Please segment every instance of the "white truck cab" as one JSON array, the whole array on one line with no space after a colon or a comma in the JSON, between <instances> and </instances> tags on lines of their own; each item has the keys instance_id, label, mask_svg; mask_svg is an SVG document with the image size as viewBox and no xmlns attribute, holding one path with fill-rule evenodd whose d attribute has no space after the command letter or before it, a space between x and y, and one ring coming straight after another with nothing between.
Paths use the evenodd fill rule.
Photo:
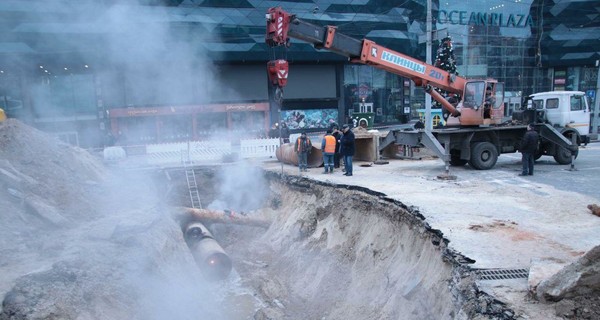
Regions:
<instances>
[{"instance_id":1,"label":"white truck cab","mask_svg":"<svg viewBox=\"0 0 600 320\"><path fill-rule=\"evenodd\" d=\"M550 124L556 128L561 128L563 133L567 131L576 131L578 136L578 143L588 143L590 131L590 111L587 99L584 92L578 91L551 91L532 94L527 98L527 109L536 109L544 121Z\"/></svg>"}]
</instances>

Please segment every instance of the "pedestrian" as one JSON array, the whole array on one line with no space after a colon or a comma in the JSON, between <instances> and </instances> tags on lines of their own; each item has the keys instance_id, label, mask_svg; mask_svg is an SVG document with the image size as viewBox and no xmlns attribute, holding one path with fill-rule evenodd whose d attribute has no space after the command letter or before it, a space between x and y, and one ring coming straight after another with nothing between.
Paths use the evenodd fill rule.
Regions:
<instances>
[{"instance_id":1,"label":"pedestrian","mask_svg":"<svg viewBox=\"0 0 600 320\"><path fill-rule=\"evenodd\" d=\"M342 128L343 135L341 141L341 153L343 157L345 169L346 171L344 175L348 176L352 176L353 172L352 159L355 152L355 138L354 134L348 125L344 124Z\"/></svg>"},{"instance_id":2,"label":"pedestrian","mask_svg":"<svg viewBox=\"0 0 600 320\"><path fill-rule=\"evenodd\" d=\"M275 122L269 131L269 137L272 138L280 138L280 136L279 123Z\"/></svg>"},{"instance_id":3,"label":"pedestrian","mask_svg":"<svg viewBox=\"0 0 600 320\"><path fill-rule=\"evenodd\" d=\"M312 148L312 144L309 137L307 137L306 132L302 132L299 138L296 140L294 150L296 151L298 158L299 171L304 172L308 171L307 166L308 155L310 154Z\"/></svg>"},{"instance_id":4,"label":"pedestrian","mask_svg":"<svg viewBox=\"0 0 600 320\"><path fill-rule=\"evenodd\" d=\"M127 136L120 130L119 129L116 139L115 144L121 146L127 146L128 142Z\"/></svg>"},{"instance_id":5,"label":"pedestrian","mask_svg":"<svg viewBox=\"0 0 600 320\"><path fill-rule=\"evenodd\" d=\"M332 134L332 130L328 129L325 136L323 138L321 145L321 149L323 152L324 170L323 174L333 173L334 167L334 157L336 145L336 141L334 136Z\"/></svg>"},{"instance_id":6,"label":"pedestrian","mask_svg":"<svg viewBox=\"0 0 600 320\"><path fill-rule=\"evenodd\" d=\"M283 139L283 143L290 143L290 138L289 140L290 134L289 128L285 122L282 122L281 125L281 138Z\"/></svg>"},{"instance_id":7,"label":"pedestrian","mask_svg":"<svg viewBox=\"0 0 600 320\"><path fill-rule=\"evenodd\" d=\"M332 134L336 141L336 144L334 156L334 168L340 168L340 161L341 157L340 152L341 143L340 143L342 135L341 131L339 131L339 129L338 125L334 123L332 126Z\"/></svg>"},{"instance_id":8,"label":"pedestrian","mask_svg":"<svg viewBox=\"0 0 600 320\"><path fill-rule=\"evenodd\" d=\"M106 135L104 145L105 143L105 147L111 147L115 145L116 140L113 134L109 130Z\"/></svg>"},{"instance_id":9,"label":"pedestrian","mask_svg":"<svg viewBox=\"0 0 600 320\"><path fill-rule=\"evenodd\" d=\"M533 175L534 171L534 158L537 151L538 145L539 137L538 133L534 129L534 125L530 123L527 127L527 130L523 137L521 141L519 150L522 154L522 172L519 176Z\"/></svg>"}]
</instances>

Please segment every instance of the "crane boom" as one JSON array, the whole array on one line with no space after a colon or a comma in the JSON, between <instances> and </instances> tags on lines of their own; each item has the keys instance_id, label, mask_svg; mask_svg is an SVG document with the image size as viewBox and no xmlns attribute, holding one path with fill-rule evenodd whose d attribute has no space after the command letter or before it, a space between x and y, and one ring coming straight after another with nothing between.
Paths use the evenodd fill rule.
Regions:
<instances>
[{"instance_id":1,"label":"crane boom","mask_svg":"<svg viewBox=\"0 0 600 320\"><path fill-rule=\"evenodd\" d=\"M485 117L483 109L486 88L493 86L496 90L496 99L500 96L503 101L503 86L496 86L497 82L493 79L479 80L478 84L468 85L470 81L451 73L380 45L368 39L359 40L337 32L337 28L333 26L319 26L304 21L278 7L269 9L266 15L267 21L266 43L271 47L283 46L288 47L292 37L309 43L318 49L324 49L348 57L351 62L369 65L411 79L417 86L421 86L454 117L460 117L466 110L467 116L461 118L460 123L468 125L477 125L482 124ZM287 61L283 60L269 61L269 74L272 84L283 88L287 79ZM434 87L465 97L470 97L473 101L468 104L451 103L444 96L432 89ZM486 117L493 120L487 123L498 123L503 114L503 105L498 105L494 108L490 107ZM277 78L280 74L285 74L285 79Z\"/></svg>"}]
</instances>

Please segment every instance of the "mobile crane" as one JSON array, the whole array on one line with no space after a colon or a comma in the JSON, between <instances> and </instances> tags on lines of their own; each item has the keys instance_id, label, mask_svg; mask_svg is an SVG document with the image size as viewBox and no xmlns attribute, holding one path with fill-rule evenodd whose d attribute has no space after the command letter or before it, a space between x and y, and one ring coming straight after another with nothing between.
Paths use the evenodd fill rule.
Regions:
<instances>
[{"instance_id":1,"label":"mobile crane","mask_svg":"<svg viewBox=\"0 0 600 320\"><path fill-rule=\"evenodd\" d=\"M577 147L550 125L536 121L534 113L521 115L521 124L503 124L504 104L504 84L492 79L466 79L377 44L373 41L366 39L359 40L337 32L336 26L319 26L304 21L278 7L272 7L266 13L267 27L265 41L272 48L282 46L286 48L290 46L290 38L295 38L312 44L315 48L328 50L347 57L350 62L369 65L411 79L417 86L421 86L436 101L440 103L447 114L446 127L441 129L408 131L392 130L379 144L379 151L393 143L411 146L424 146L432 150L445 162L447 171L449 165L461 166L468 163L476 169L482 170L491 169L496 163L499 154L518 151L521 138L526 131L526 125L530 122L536 123L536 129L544 141L553 146L552 150L561 155L558 159L565 160L565 154L576 155ZM289 64L284 58L268 61L268 73L270 82L275 89L274 94L274 101L281 104L283 97L283 88L287 83ZM433 88L437 88L452 93L447 99Z\"/></svg>"}]
</instances>

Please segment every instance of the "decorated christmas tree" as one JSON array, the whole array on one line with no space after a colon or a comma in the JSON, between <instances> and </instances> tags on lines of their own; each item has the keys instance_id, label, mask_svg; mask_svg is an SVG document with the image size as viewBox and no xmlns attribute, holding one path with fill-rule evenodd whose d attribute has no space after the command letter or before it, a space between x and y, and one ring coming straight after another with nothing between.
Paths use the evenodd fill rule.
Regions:
<instances>
[{"instance_id":1,"label":"decorated christmas tree","mask_svg":"<svg viewBox=\"0 0 600 320\"><path fill-rule=\"evenodd\" d=\"M452 45L452 41L450 36L446 36L441 40L439 48L437 49L436 58L434 66L444 70L452 74L458 75L458 72L456 70L456 62L454 53ZM442 96L447 97L451 94L447 91L436 88L435 90L439 92ZM442 105L438 101L433 100L432 108L442 108ZM443 116L446 121L449 114L448 112L443 112ZM456 100L460 100L460 96L456 96Z\"/></svg>"},{"instance_id":2,"label":"decorated christmas tree","mask_svg":"<svg viewBox=\"0 0 600 320\"><path fill-rule=\"evenodd\" d=\"M435 66L444 70L450 73L458 75L456 71L456 62L453 50L451 37L447 36L441 40L440 47L438 48L435 62Z\"/></svg>"}]
</instances>

